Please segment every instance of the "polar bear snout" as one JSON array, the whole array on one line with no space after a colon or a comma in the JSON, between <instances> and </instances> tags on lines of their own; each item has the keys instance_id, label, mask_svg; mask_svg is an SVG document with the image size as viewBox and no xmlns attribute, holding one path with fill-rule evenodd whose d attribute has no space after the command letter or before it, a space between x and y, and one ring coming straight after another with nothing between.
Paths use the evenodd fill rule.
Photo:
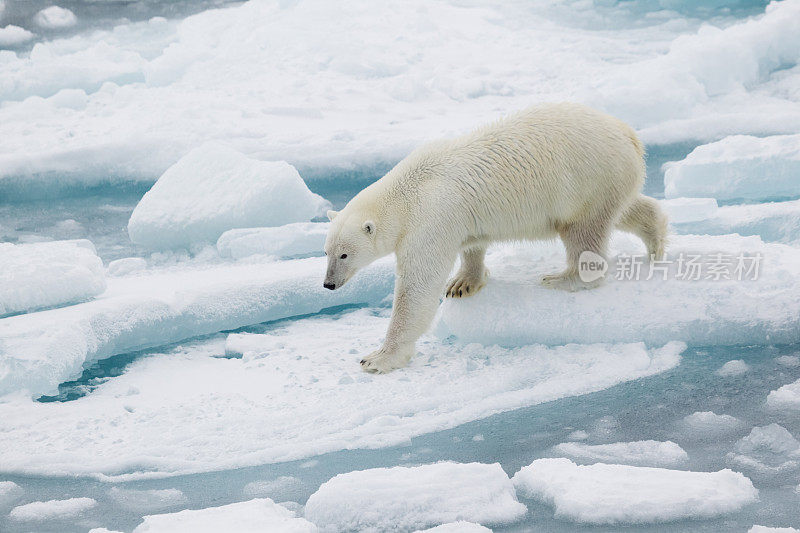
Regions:
<instances>
[{"instance_id":1,"label":"polar bear snout","mask_svg":"<svg viewBox=\"0 0 800 533\"><path fill-rule=\"evenodd\" d=\"M336 288L336 284L331 282L326 281L323 283L323 287L330 290L335 290Z\"/></svg>"}]
</instances>

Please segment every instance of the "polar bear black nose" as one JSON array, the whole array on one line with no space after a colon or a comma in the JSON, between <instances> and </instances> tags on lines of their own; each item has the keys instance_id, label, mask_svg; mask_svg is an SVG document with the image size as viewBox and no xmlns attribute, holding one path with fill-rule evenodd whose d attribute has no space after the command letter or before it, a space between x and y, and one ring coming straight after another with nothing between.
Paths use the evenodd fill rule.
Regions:
<instances>
[{"instance_id":1,"label":"polar bear black nose","mask_svg":"<svg viewBox=\"0 0 800 533\"><path fill-rule=\"evenodd\" d=\"M331 290L334 290L336 287L334 283L325 283L323 284L324 288Z\"/></svg>"}]
</instances>

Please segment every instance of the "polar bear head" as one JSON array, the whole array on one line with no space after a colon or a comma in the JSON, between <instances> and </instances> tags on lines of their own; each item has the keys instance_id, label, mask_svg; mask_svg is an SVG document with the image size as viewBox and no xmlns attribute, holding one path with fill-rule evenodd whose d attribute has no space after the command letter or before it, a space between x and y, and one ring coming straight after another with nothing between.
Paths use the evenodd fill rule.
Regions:
<instances>
[{"instance_id":1,"label":"polar bear head","mask_svg":"<svg viewBox=\"0 0 800 533\"><path fill-rule=\"evenodd\" d=\"M327 236L324 249L328 259L326 276L323 285L327 289L334 290L340 288L357 272L383 255L379 252L376 237L376 224L373 220L357 210L350 210L346 207L342 212L328 211L328 218L332 221Z\"/></svg>"}]
</instances>

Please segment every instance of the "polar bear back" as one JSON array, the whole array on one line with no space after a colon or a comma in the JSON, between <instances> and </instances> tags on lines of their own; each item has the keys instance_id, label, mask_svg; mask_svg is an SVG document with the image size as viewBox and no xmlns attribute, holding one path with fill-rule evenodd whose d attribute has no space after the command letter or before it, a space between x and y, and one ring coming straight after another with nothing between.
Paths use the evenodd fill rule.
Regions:
<instances>
[{"instance_id":1,"label":"polar bear back","mask_svg":"<svg viewBox=\"0 0 800 533\"><path fill-rule=\"evenodd\" d=\"M642 145L631 128L616 118L581 105L564 103L534 106L453 140L434 142L418 149L402 161L383 178L363 191L354 199L355 203L380 203L393 215L437 225L458 234L461 239L509 240L546 238L554 235L560 226L603 214L615 216L623 211L637 195L644 182L645 170Z\"/></svg>"}]
</instances>

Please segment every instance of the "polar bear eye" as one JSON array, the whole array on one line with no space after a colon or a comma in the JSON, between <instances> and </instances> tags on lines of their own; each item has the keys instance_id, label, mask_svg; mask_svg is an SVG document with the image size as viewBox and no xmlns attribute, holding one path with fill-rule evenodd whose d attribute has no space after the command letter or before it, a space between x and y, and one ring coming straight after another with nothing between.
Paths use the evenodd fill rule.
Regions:
<instances>
[{"instance_id":1,"label":"polar bear eye","mask_svg":"<svg viewBox=\"0 0 800 533\"><path fill-rule=\"evenodd\" d=\"M347 258L347 254L342 254L340 257L340 259L345 259Z\"/></svg>"}]
</instances>

